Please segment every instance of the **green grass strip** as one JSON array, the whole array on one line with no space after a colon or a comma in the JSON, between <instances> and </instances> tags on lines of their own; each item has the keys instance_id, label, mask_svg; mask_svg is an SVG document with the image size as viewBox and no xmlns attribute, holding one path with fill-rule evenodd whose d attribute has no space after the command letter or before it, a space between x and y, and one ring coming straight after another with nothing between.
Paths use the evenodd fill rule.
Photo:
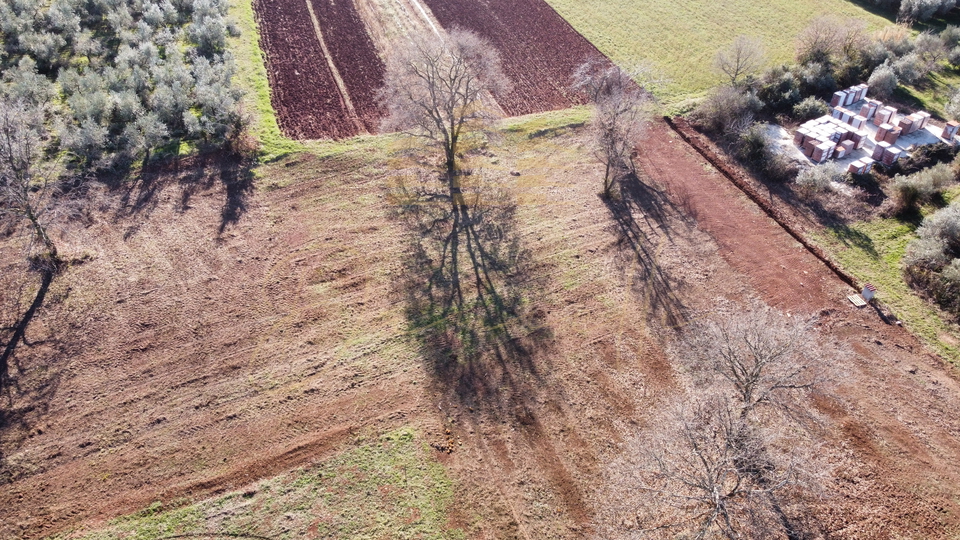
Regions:
<instances>
[{"instance_id":1,"label":"green grass strip","mask_svg":"<svg viewBox=\"0 0 960 540\"><path fill-rule=\"evenodd\" d=\"M365 442L316 466L291 472L260 482L244 492L235 492L184 507L167 509L157 502L141 512L114 520L104 529L97 531L74 531L58 538L93 540L156 540L178 536L257 538L266 537L277 540L312 538L345 539L409 539L440 540L466 538L462 530L448 528L448 511L453 501L453 485L442 466L412 428L403 428Z\"/></svg>"}]
</instances>

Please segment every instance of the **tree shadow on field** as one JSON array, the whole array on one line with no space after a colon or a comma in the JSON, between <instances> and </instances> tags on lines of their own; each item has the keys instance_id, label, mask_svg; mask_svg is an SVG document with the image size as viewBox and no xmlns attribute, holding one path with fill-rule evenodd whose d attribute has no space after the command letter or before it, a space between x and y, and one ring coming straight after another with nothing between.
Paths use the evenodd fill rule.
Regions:
<instances>
[{"instance_id":1,"label":"tree shadow on field","mask_svg":"<svg viewBox=\"0 0 960 540\"><path fill-rule=\"evenodd\" d=\"M221 211L221 217L217 233L221 234L230 226L238 222L247 208L247 199L253 190L255 177L253 173L255 160L222 150L204 151L188 157L164 156L152 159L133 176L122 175L108 179L107 184L120 195L119 204L116 213L116 218L140 217L136 224L130 226L124 233L125 240L137 233L140 226L153 212L164 199L163 195L168 189L179 188L176 198L176 210L183 214L191 208L190 201L198 193L214 189L218 183L222 185L225 197Z\"/></svg>"},{"instance_id":2,"label":"tree shadow on field","mask_svg":"<svg viewBox=\"0 0 960 540\"><path fill-rule=\"evenodd\" d=\"M544 324L545 314L541 309L529 309L528 296L540 290L539 281L544 272L532 263L529 252L523 248L515 229L516 204L498 187L469 174L464 176L464 205L456 205L436 176L419 171L411 185L399 184L391 194L396 204L396 215L402 222L407 233L408 250L404 262L405 277L397 284L405 302L405 313L411 330L420 341L427 366L437 382L465 406L498 414L525 401L518 378L541 378L533 358L536 353L550 346L553 331Z\"/></svg>"},{"instance_id":3,"label":"tree shadow on field","mask_svg":"<svg viewBox=\"0 0 960 540\"><path fill-rule=\"evenodd\" d=\"M31 340L26 332L45 302L56 273L55 269L43 267L30 272L17 273L24 279L18 281L8 274L0 283L4 288L0 296L3 306L0 330L0 426L0 485L11 482L29 472L36 472L38 464L12 464L8 462L8 454L16 452L23 440L33 434L32 427L35 421L47 414L50 401L59 389L60 375L56 365L61 358L64 344L57 334L47 332L43 339ZM40 276L36 292L31 292L29 282L36 273ZM43 349L36 352L28 352L34 348Z\"/></svg>"},{"instance_id":4,"label":"tree shadow on field","mask_svg":"<svg viewBox=\"0 0 960 540\"><path fill-rule=\"evenodd\" d=\"M672 224L681 213L665 192L649 182L642 181L639 174L626 174L620 179L618 196L605 198L604 201L613 219L613 232L616 236L619 253L619 264L625 274L635 269L630 284L634 292L648 308L648 317L673 328L678 328L687 321L687 309L676 292L683 285L664 271L657 259L658 253L654 239L647 231L663 233L666 242L671 241L675 232Z\"/></svg>"}]
</instances>

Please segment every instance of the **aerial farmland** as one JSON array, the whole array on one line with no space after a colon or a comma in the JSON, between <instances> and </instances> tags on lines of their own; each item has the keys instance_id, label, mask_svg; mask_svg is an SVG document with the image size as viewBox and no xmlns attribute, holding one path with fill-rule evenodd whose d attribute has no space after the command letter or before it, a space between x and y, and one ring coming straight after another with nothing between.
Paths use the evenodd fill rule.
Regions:
<instances>
[{"instance_id":1,"label":"aerial farmland","mask_svg":"<svg viewBox=\"0 0 960 540\"><path fill-rule=\"evenodd\" d=\"M549 538L956 538L960 532L960 157L960 7L948 0L714 2L642 0L233 0L90 2L22 0L0 4L0 364L0 539L330 538L532 539Z\"/></svg>"}]
</instances>

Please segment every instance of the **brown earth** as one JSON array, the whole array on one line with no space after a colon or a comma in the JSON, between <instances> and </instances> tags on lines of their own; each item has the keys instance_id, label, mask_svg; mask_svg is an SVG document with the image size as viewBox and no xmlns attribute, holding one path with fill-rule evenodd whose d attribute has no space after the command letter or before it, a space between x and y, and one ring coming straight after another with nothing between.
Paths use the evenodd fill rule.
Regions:
<instances>
[{"instance_id":1,"label":"brown earth","mask_svg":"<svg viewBox=\"0 0 960 540\"><path fill-rule=\"evenodd\" d=\"M377 133L382 113L376 99L376 94L383 85L384 80L385 66L369 34L352 1L310 0L315 12L333 62L337 67L351 101L367 132Z\"/></svg>"},{"instance_id":2,"label":"brown earth","mask_svg":"<svg viewBox=\"0 0 960 540\"><path fill-rule=\"evenodd\" d=\"M271 91L271 100L280 127L287 136L295 139L346 138L361 132L365 126L352 114L346 98L342 95L317 35L306 0L256 0L253 5L260 31L260 45L265 54ZM378 63L374 62L350 77L351 83L365 83L376 78ZM357 53L361 59L370 60L363 55L363 39L359 38L350 41L353 46L360 42L361 48ZM363 110L363 119L370 119L371 111ZM349 27L362 33L363 28L354 26ZM370 93L368 88L360 97ZM334 15L345 12L339 9ZM379 60L374 52L373 59Z\"/></svg>"},{"instance_id":3,"label":"brown earth","mask_svg":"<svg viewBox=\"0 0 960 540\"><path fill-rule=\"evenodd\" d=\"M423 0L446 30L458 27L473 31L490 42L500 55L504 70L514 86L508 94L494 96L507 114L513 116L559 109L586 102L584 96L569 89L574 71L587 60L606 58L598 49L581 35L547 3L541 0Z\"/></svg>"},{"instance_id":4,"label":"brown earth","mask_svg":"<svg viewBox=\"0 0 960 540\"><path fill-rule=\"evenodd\" d=\"M392 43L386 36L384 17L397 18L376 2L357 3L326 0L257 0L254 4L267 63L273 104L281 128L286 135L294 139L345 138L364 132L376 133L382 114L375 95L384 82L384 62ZM606 59L597 49L578 33L543 0L428 1L423 1L446 31L457 27L472 30L490 42L500 55L504 70L512 84L510 91L495 97L502 109L510 116L560 109L585 102L584 95L568 90L574 70L587 59ZM421 6L402 2L390 8L401 10L404 20L411 20L422 26Z\"/></svg>"},{"instance_id":5,"label":"brown earth","mask_svg":"<svg viewBox=\"0 0 960 540\"><path fill-rule=\"evenodd\" d=\"M960 525L960 470L955 466L960 458L960 422L955 415L960 398L956 369L926 350L916 337L900 327L884 323L874 309L856 309L844 297L856 292L766 215L746 196L662 123L642 147L640 163L655 181L662 182L696 217L698 225L715 239L725 260L745 277L767 303L793 314L821 313L824 332L853 348L847 379L837 393L849 408L823 407L838 425L834 447L853 449L857 463L850 476L841 479L835 489L845 505L831 500L824 513L823 526L828 533L845 537L894 538L909 531L897 527L906 523L924 538L949 537Z\"/></svg>"},{"instance_id":6,"label":"brown earth","mask_svg":"<svg viewBox=\"0 0 960 540\"><path fill-rule=\"evenodd\" d=\"M459 487L452 520L473 538L582 538L603 504L603 473L629 435L678 385L664 349L671 329L727 303L756 297L798 315L820 313L826 335L854 352L836 397L816 404L832 421L824 441L841 468L833 496L816 513L824 531L838 538L950 537L958 526L960 427L956 419L960 390L953 374L904 330L880 323L875 313L855 309L843 298L850 290L661 123L641 151L645 183L628 182L620 199L605 202L598 197L601 169L592 160L576 127L515 136L471 160L476 172L508 193L481 221L469 221L462 237L463 295L523 299L511 312L499 312L510 332L485 334L485 353L452 357L448 335L423 334L420 318L431 297L415 270L419 264L449 272L439 253L446 238L429 235L395 211L396 175L384 174L385 158L364 148L323 159L304 154L261 169L259 191L239 165L223 160L193 160L144 176L127 193L105 192L101 209L60 236L65 254L86 260L56 277L12 363L13 382L0 429L0 538L34 538L80 525L91 526L151 504L201 498L325 458L355 443L357 437L411 424L435 449ZM5 262L20 256L12 236L0 244ZM493 245L517 262L501 272ZM16 274L4 270L4 306ZM473 275L496 275L490 286L474 284ZM487 234L478 225L493 221L500 225Z\"/></svg>"}]
</instances>

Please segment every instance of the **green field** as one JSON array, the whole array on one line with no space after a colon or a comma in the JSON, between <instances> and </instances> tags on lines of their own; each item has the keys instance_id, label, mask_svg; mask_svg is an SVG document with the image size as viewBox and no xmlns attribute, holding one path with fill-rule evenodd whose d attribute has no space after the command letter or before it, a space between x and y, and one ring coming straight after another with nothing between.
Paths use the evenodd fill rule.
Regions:
<instances>
[{"instance_id":1,"label":"green field","mask_svg":"<svg viewBox=\"0 0 960 540\"><path fill-rule=\"evenodd\" d=\"M668 80L661 96L668 104L699 95L721 80L711 67L716 51L730 43L736 35L742 34L759 38L766 46L770 62L792 62L795 36L813 19L826 14L863 18L872 30L890 24L889 20L873 14L854 3L842 0L720 0L713 2L689 0L547 0L577 30L614 61L625 66L644 63L652 67Z\"/></svg>"},{"instance_id":2,"label":"green field","mask_svg":"<svg viewBox=\"0 0 960 540\"><path fill-rule=\"evenodd\" d=\"M164 538L221 538L225 537L290 539L311 538L366 538L455 539L465 537L462 531L448 528L447 508L453 501L453 485L444 470L412 428L405 428L368 440L312 468L296 470L250 486L244 491L231 493L191 505L167 508L158 503L140 512L114 520L106 528L95 531L76 531L57 537L90 540L158 540Z\"/></svg>"}]
</instances>

